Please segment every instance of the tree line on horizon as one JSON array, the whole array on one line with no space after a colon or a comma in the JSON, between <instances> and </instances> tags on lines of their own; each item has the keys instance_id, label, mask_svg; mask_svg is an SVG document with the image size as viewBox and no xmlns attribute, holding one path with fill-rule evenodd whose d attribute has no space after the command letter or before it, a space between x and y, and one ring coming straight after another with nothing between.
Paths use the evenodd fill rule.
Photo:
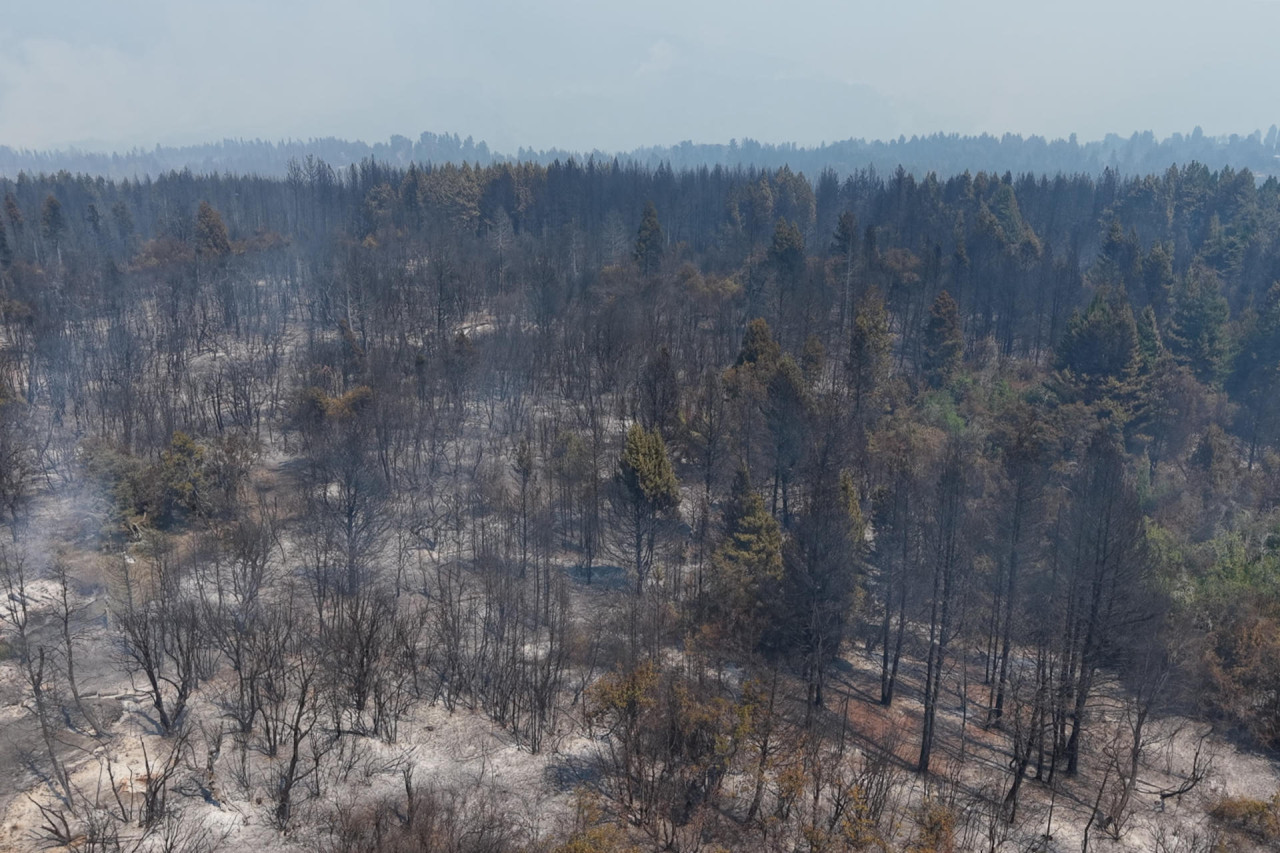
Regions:
<instances>
[{"instance_id":1,"label":"tree line on horizon","mask_svg":"<svg viewBox=\"0 0 1280 853\"><path fill-rule=\"evenodd\" d=\"M868 169L889 176L901 165L920 180L931 171L944 178L966 171L976 171L1100 176L1107 168L1129 176L1162 171L1174 163L1200 162L1212 168L1249 169L1262 176L1277 174L1277 129L1274 124L1265 132L1211 136L1196 127L1190 134L1174 133L1162 140L1149 130L1125 136L1109 133L1101 140L1051 139L1039 135L939 133L883 140L853 138L811 146L765 143L748 138L721 143L696 143L687 140L673 145L640 147L628 152L520 148L504 154L469 136L424 132L415 140L398 134L383 142L322 138L276 141L229 139L203 144L130 149L107 153L74 148L37 150L0 145L0 177L66 171L118 179L162 176L167 172L188 170L201 175L228 173L283 177L310 157L343 168L370 158L398 167L468 163L479 166L532 163L544 166L567 161L607 163L684 170L706 167L777 169L785 166L814 176L830 168L842 178Z\"/></svg>"}]
</instances>

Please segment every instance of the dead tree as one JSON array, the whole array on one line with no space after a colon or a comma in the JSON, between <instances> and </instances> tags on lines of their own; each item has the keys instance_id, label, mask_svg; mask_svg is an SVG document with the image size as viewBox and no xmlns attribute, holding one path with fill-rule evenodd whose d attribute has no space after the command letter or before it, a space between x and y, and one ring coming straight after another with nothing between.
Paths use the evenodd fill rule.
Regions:
<instances>
[{"instance_id":1,"label":"dead tree","mask_svg":"<svg viewBox=\"0 0 1280 853\"><path fill-rule=\"evenodd\" d=\"M172 567L153 565L153 584L148 590L125 563L122 575L122 592L114 613L114 621L120 632L120 652L124 664L131 677L141 676L161 731L167 735L180 729L188 701L200 682L212 675L217 656L208 634L203 606L184 593Z\"/></svg>"},{"instance_id":2,"label":"dead tree","mask_svg":"<svg viewBox=\"0 0 1280 853\"><path fill-rule=\"evenodd\" d=\"M95 713L88 708L79 691L75 668L77 639L74 630L73 625L86 607L73 605L69 571L65 562L60 559L55 559L51 569L54 580L58 583L57 591L56 612L61 636L64 671L76 710L88 724L96 736L101 736L103 731Z\"/></svg>"},{"instance_id":3,"label":"dead tree","mask_svg":"<svg viewBox=\"0 0 1280 853\"><path fill-rule=\"evenodd\" d=\"M9 549L0 549L0 582L5 598L0 607L0 618L9 625L14 635L13 654L20 663L30 702L28 709L36 718L50 764L50 775L69 808L74 806L73 792L68 773L58 754L58 744L53 721L47 671L47 657L45 647L33 641L31 634L30 594L27 585L26 560L22 553Z\"/></svg>"}]
</instances>

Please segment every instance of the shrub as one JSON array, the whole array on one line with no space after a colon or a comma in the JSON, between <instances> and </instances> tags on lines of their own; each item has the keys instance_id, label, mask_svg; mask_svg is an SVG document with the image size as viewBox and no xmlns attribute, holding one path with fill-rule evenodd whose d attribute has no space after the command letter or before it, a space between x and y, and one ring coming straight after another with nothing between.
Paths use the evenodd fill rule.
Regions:
<instances>
[{"instance_id":1,"label":"shrub","mask_svg":"<svg viewBox=\"0 0 1280 853\"><path fill-rule=\"evenodd\" d=\"M208 468L204 447L183 432L175 432L168 448L162 452L159 460L149 464L104 442L89 442L81 447L79 462L85 477L100 487L109 501L109 526L120 528L125 520L145 517L149 523L160 529L171 527L191 515L204 514L208 508Z\"/></svg>"},{"instance_id":2,"label":"shrub","mask_svg":"<svg viewBox=\"0 0 1280 853\"><path fill-rule=\"evenodd\" d=\"M1225 796L1212 805L1209 810L1209 815L1230 830L1250 837L1259 841L1272 843L1280 840L1280 792L1268 800L1240 797Z\"/></svg>"}]
</instances>

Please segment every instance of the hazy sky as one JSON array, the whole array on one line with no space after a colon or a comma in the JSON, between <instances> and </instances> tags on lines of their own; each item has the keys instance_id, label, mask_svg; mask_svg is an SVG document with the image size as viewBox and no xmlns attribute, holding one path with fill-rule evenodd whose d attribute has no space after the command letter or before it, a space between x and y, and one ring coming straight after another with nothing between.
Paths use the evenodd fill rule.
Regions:
<instances>
[{"instance_id":1,"label":"hazy sky","mask_svg":"<svg viewBox=\"0 0 1280 853\"><path fill-rule=\"evenodd\" d=\"M880 0L769 0L569 0L458 2L427 0L208 0L198 3L145 0L5 0L0 11L0 144L21 147L179 144L233 137L276 139L334 135L376 141L397 132L414 138L423 130L469 134L504 152L525 146L616 150L685 140L712 142L744 137L809 144L853 137L881 138L939 131L1098 136L1142 130L1246 134L1280 120L1279 0L1044 2L1033 0Z\"/></svg>"}]
</instances>

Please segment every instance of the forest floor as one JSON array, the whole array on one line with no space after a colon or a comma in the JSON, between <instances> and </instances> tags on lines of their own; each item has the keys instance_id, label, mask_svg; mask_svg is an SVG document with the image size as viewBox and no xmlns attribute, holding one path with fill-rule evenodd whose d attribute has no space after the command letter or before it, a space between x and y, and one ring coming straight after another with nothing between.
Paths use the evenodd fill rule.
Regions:
<instances>
[{"instance_id":1,"label":"forest floor","mask_svg":"<svg viewBox=\"0 0 1280 853\"><path fill-rule=\"evenodd\" d=\"M207 733L221 726L221 712L201 691L191 705L186 780L169 794L179 798L188 850L221 840L223 849L320 849L331 827L320 814L343 802L353 810L376 799L402 796L408 766L415 782L447 793L461 810L500 813L531 839L548 837L572 821L581 787L590 781L596 746L583 724L580 706L562 708L558 728L536 755L479 711L423 703L401 722L397 745L361 737L320 782L320 796L303 801L294 832L282 835L274 825L264 774L235 776L235 748L224 740L212 780L200 773L212 745ZM136 814L145 788L145 767L168 754L173 742L160 736L143 695L118 666L107 601L112 563L126 557L103 554L85 520L94 516L80 500L67 497L44 503L35 520L71 570L80 613L77 652L81 692L107 732L103 738L62 726L57 749L79 797L108 810ZM827 707L846 714L854 741L891 745L898 760L896 803L904 816L926 799L949 798L962 810L999 802L1010 784L1008 732L984 725L990 687L982 683L982 656L955 657L940 700L934 772L926 778L914 773L921 719L922 666L904 654L895 702L887 708L879 703L879 657L859 644L848 651L829 685ZM1132 815L1117 840L1098 830L1090 835L1090 849L1125 851L1193 851L1192 839L1208 837L1210 806L1225 795L1267 801L1280 789L1280 763L1273 757L1245 750L1215 734L1198 743L1204 724L1166 716L1148 723L1148 745L1132 802ZM1100 683L1085 761L1076 777L1059 775L1053 786L1027 779L1014 824L1002 823L993 811L964 815L960 850L1082 850L1083 833L1095 811L1102 779L1114 780L1104 766L1109 744L1123 742L1125 697L1118 684ZM59 807L56 786L42 772L49 764L18 664L10 658L0 665L0 852L51 849L40 805ZM611 583L607 566L590 587L567 566L578 614L615 607L626 583ZM35 635L54 643L52 613L55 591L48 580L29 584ZM1193 764L1198 750L1213 757L1212 772L1188 794L1161 799L1158 792L1175 788ZM1238 840L1227 849L1248 849Z\"/></svg>"},{"instance_id":2,"label":"forest floor","mask_svg":"<svg viewBox=\"0 0 1280 853\"><path fill-rule=\"evenodd\" d=\"M892 707L880 705L880 658L860 647L846 654L830 695L847 695L851 730L871 743L890 743L907 778L909 802L920 802L927 794L974 804L1002 800L1011 784L1009 734L998 725L987 725L991 687L983 682L983 661L980 652L952 662L939 702L932 774L926 779L915 773L922 719L923 664L903 657ZM1149 719L1143 736L1144 752L1130 806L1131 814L1115 837L1097 828L1091 833L1089 849L1124 851L1191 850L1192 837L1201 841L1214 833L1207 813L1224 796L1268 802L1280 791L1280 759L1245 748L1190 717L1170 715ZM1051 784L1028 777L1024 782L1014 825L996 826L991 813L969 816L967 849L990 849L990 832L1000 840L1000 850L1079 851L1095 807L1103 811L1119 782L1104 756L1124 752L1132 741L1123 688L1116 682L1103 680L1089 709L1091 724L1077 775L1058 774ZM1189 777L1197 761L1210 768L1202 781L1185 794L1160 796L1178 789ZM1232 838L1228 850L1249 850L1242 838ZM980 796L953 797L957 790Z\"/></svg>"}]
</instances>

